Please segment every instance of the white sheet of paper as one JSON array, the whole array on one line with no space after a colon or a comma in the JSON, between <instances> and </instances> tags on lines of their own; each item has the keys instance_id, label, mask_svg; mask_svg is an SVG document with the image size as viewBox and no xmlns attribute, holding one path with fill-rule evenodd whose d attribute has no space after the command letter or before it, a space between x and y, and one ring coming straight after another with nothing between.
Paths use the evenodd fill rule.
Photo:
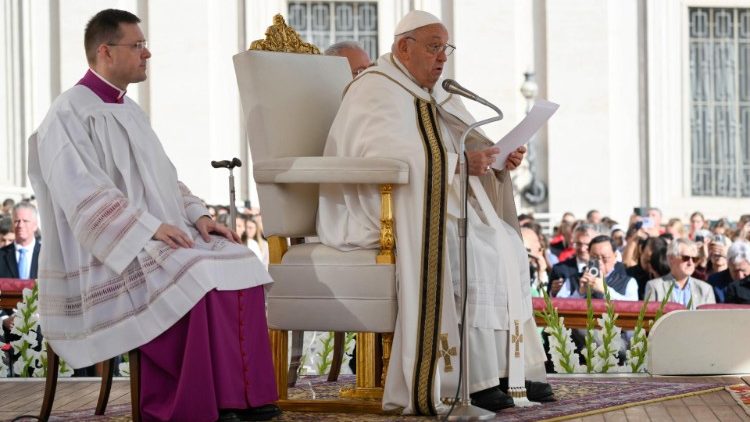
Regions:
<instances>
[{"instance_id":1,"label":"white sheet of paper","mask_svg":"<svg viewBox=\"0 0 750 422\"><path fill-rule=\"evenodd\" d=\"M534 105L525 118L515 127L494 145L500 148L500 154L497 155L492 167L498 170L504 170L506 160L509 154L528 142L531 138L549 119L556 111L560 105L541 99L536 101Z\"/></svg>"}]
</instances>

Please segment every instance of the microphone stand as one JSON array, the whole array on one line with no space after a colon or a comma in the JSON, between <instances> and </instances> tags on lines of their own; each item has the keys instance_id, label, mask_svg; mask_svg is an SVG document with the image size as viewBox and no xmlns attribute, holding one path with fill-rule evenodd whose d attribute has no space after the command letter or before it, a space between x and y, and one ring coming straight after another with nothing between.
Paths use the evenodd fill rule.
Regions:
<instances>
[{"instance_id":1,"label":"microphone stand","mask_svg":"<svg viewBox=\"0 0 750 422\"><path fill-rule=\"evenodd\" d=\"M466 320L466 309L468 288L467 265L466 261L467 255L466 237L467 233L467 197L468 167L465 154L465 141L469 133L480 126L501 120L503 116L499 108L489 103L479 102L495 110L498 115L472 124L462 134L459 144L460 192L460 212L458 222L458 228L460 253L459 262L461 289L461 295L463 302L461 321L462 326L461 333L461 346L462 350L460 362L460 368L461 377L460 384L461 398L459 403L447 418L450 421L462 421L485 420L493 419L497 414L471 404L469 389L469 369L470 365L469 354L469 332Z\"/></svg>"}]
</instances>

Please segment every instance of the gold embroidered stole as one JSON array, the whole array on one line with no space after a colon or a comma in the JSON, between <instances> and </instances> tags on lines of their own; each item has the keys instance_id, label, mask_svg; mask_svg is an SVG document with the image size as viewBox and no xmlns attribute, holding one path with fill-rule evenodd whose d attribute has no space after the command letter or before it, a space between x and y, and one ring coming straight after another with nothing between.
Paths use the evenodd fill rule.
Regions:
<instances>
[{"instance_id":1,"label":"gold embroidered stole","mask_svg":"<svg viewBox=\"0 0 750 422\"><path fill-rule=\"evenodd\" d=\"M425 154L425 173L424 208L423 212L420 275L419 326L417 330L418 335L412 393L415 412L422 415L436 415L435 403L433 395L436 367L439 356L438 352L443 286L446 207L447 201L446 152L440 137L434 105L416 97L415 102L418 129L423 142Z\"/></svg>"}]
</instances>

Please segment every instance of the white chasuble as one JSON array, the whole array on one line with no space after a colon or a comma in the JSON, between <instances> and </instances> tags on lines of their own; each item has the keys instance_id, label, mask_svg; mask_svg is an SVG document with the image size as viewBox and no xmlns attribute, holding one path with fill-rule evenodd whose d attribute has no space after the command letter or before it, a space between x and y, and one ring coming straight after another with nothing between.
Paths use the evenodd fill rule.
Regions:
<instances>
[{"instance_id":1,"label":"white chasuble","mask_svg":"<svg viewBox=\"0 0 750 422\"><path fill-rule=\"evenodd\" d=\"M459 178L454 176L458 158L443 113L453 115L464 127L473 120L458 97L449 95L437 83L431 94L416 85L390 54L379 57L377 64L358 76L348 87L329 134L324 154L328 156L373 157L393 158L409 163L409 184L394 186L393 199L396 242L396 264L399 308L383 401L385 410L402 408L405 414L436 414L446 410L440 399L454 396L459 366L459 334L456 302L458 291L453 282L458 276L456 224L457 209L454 185ZM342 250L379 247L380 201L378 185L321 185L317 229L322 243ZM501 369L500 360L507 367L507 339L501 350L494 351L499 332L507 337L508 323L506 280L498 280L496 268L478 268L470 271L469 299L474 309L469 316L474 335L484 345L471 353L472 365L483 378L471 382L498 384ZM479 237L469 239L469 267L489 259L493 264L510 259L524 259L515 270L505 269L518 284L519 272L527 260L522 245L520 254L501 249L496 231L510 229L493 220L495 224L469 230ZM504 171L490 181L473 180L474 188L483 191L482 183L491 187L484 196L496 208L480 212L493 214L509 208L503 217L517 223L510 184ZM528 293L523 300L529 302L523 311L530 316L531 302ZM521 239L514 228L505 237ZM470 225L474 226L478 218L470 218ZM511 204L500 203L510 197ZM530 341L540 341L531 335Z\"/></svg>"},{"instance_id":2,"label":"white chasuble","mask_svg":"<svg viewBox=\"0 0 750 422\"><path fill-rule=\"evenodd\" d=\"M40 323L45 337L56 352L74 368L84 367L128 351L152 340L180 319L210 290L237 290L268 283L272 280L257 257L246 248L215 235L205 243L193 225L207 211L203 203L178 181L177 174L143 112L132 100L126 98L124 104L105 104L88 88L78 85L58 97L36 133L29 139L29 174L38 202L45 242L39 260ZM177 226L194 240L195 247L174 249L151 238L162 222Z\"/></svg>"}]
</instances>

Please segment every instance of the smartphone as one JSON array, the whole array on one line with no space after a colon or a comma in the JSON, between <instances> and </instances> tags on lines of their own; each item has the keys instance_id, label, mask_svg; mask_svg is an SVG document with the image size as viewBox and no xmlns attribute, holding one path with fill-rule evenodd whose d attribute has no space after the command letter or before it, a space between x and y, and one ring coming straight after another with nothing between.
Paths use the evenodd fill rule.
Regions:
<instances>
[{"instance_id":1,"label":"smartphone","mask_svg":"<svg viewBox=\"0 0 750 422\"><path fill-rule=\"evenodd\" d=\"M648 214L648 209L645 207L634 207L633 209L633 213L638 216L643 217L647 216Z\"/></svg>"}]
</instances>

